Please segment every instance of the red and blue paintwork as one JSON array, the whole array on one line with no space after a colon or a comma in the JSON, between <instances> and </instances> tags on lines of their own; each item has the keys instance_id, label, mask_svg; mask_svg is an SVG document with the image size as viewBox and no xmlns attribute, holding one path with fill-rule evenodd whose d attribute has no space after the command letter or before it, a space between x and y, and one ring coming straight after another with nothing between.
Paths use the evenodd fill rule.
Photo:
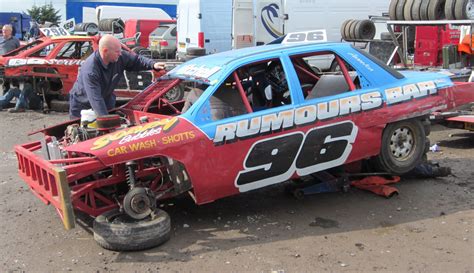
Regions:
<instances>
[{"instance_id":1,"label":"red and blue paintwork","mask_svg":"<svg viewBox=\"0 0 474 273\"><path fill-rule=\"evenodd\" d=\"M401 74L392 73L380 64L348 45L327 43L305 45L271 45L226 52L195 59L172 70L164 79L153 84L127 104L117 110L127 116L135 126L65 147L69 158L49 162L33 152L41 148L40 142L15 146L19 162L20 176L45 203L52 203L72 227L71 210L78 209L95 216L117 206L115 202L93 190L106 185L125 183L124 163L131 160L139 161L145 158L158 157L170 158L183 163L192 185L191 194L199 205L228 196L298 177L308 171L317 171L357 161L377 155L380 149L383 130L388 123L424 116L432 112L451 108L474 101L474 83L454 83L442 74L405 72ZM292 98L291 104L255 112L250 109L246 114L216 121L211 119L209 113L209 99L228 76L241 66L252 62L276 58L280 60L284 68ZM314 51L334 52L355 69L361 78L362 88L334 96L305 101L295 68L291 65L290 56ZM149 111L151 104L167 105L158 99L167 90L183 79L209 84L208 88L193 106L185 113L181 114L179 108L173 106L175 113L169 116ZM329 156L326 162L307 163L307 149L300 148L309 143L316 141L311 132L319 129L326 134L317 146L322 157ZM76 181L105 168L111 168L114 174L109 178L77 185ZM278 144L261 157L250 160L256 146L274 141ZM338 103L338 113L322 120L316 112L319 108L330 105ZM265 128L262 119L276 116L291 124ZM72 122L41 130L47 135L60 136L66 126ZM348 98L361 101L361 107L352 108L345 113L342 107ZM52 183L59 185L61 181L67 186L63 197L58 191L51 190ZM256 172L255 180L239 184L240 178L251 172ZM246 125L247 135L243 137L238 136L242 124ZM283 151L288 152L287 161L277 157ZM58 178L61 170L65 170L66 182ZM271 168L282 164L288 169L276 170ZM274 171L275 175L266 177L262 172ZM257 124L253 133L247 133L253 123ZM107 205L93 204L98 198ZM337 151L338 155L331 159L330 151ZM147 122L141 123L141 118L146 116ZM343 64L342 73L348 73ZM399 88L406 93L396 93ZM143 169L143 176L150 170ZM342 133L343 128L348 130L347 134ZM230 128L235 128L234 132L229 133ZM314 112L314 119L309 118ZM44 172L46 179L41 178ZM65 202L70 208L65 208Z\"/></svg>"}]
</instances>

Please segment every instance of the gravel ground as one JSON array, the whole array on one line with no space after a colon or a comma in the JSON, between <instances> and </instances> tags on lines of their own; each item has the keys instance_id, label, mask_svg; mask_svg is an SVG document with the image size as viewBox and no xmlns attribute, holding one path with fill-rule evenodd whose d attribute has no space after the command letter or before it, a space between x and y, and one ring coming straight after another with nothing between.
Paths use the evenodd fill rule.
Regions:
<instances>
[{"instance_id":1,"label":"gravel ground","mask_svg":"<svg viewBox=\"0 0 474 273\"><path fill-rule=\"evenodd\" d=\"M53 113L48 115L34 112L11 114L4 111L0 113L0 232L0 271L52 272L69 271L93 272L97 271L138 272L379 272L474 272L474 204L473 200L474 182L474 133L435 126L430 138L440 146L441 152L429 153L429 158L453 169L454 176L439 179L403 180L397 186L401 195L387 199L353 188L347 193L329 193L307 196L301 201L286 195L282 185L223 199L203 206L196 206L190 198L185 197L162 204L172 219L172 239L160 247L144 251L120 253L104 250L95 243L88 227L65 231L54 209L45 205L29 191L25 183L18 177L16 158L12 150L14 145L31 140L38 136L27 136L27 132L66 120L66 114Z\"/></svg>"}]
</instances>

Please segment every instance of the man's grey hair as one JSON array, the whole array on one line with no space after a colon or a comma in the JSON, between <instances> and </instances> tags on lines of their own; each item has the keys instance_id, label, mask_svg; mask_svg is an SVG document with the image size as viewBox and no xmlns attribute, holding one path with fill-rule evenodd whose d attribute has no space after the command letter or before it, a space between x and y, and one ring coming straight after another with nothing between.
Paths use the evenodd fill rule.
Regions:
<instances>
[{"instance_id":1,"label":"man's grey hair","mask_svg":"<svg viewBox=\"0 0 474 273\"><path fill-rule=\"evenodd\" d=\"M5 24L3 27L3 29L7 29L11 31L13 30L13 28L11 24Z\"/></svg>"}]
</instances>

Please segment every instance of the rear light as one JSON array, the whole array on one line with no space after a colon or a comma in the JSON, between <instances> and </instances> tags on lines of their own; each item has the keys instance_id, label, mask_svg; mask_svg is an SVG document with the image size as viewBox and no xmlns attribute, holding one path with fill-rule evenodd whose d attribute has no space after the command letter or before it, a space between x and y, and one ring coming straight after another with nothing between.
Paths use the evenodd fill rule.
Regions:
<instances>
[{"instance_id":1,"label":"rear light","mask_svg":"<svg viewBox=\"0 0 474 273\"><path fill-rule=\"evenodd\" d=\"M203 48L204 48L204 34L203 32L199 32L198 35L198 47Z\"/></svg>"},{"instance_id":2,"label":"rear light","mask_svg":"<svg viewBox=\"0 0 474 273\"><path fill-rule=\"evenodd\" d=\"M160 46L165 47L163 46L168 46L169 45L167 41L160 41Z\"/></svg>"}]
</instances>

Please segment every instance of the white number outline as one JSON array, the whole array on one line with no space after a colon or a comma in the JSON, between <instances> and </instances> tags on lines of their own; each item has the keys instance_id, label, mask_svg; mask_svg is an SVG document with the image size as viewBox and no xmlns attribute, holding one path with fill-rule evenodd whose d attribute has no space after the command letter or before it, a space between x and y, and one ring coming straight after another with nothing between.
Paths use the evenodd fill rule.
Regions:
<instances>
[{"instance_id":1,"label":"white number outline","mask_svg":"<svg viewBox=\"0 0 474 273\"><path fill-rule=\"evenodd\" d=\"M234 181L234 185L238 188L240 192L244 192L283 182L291 178L295 172L300 176L306 175L330 168L344 164L352 150L352 145L355 141L358 131L358 127L351 121L343 121L313 128L306 133L299 131L263 139L252 144L242 164L243 170L239 171ZM263 165L247 168L245 165L254 147L258 144L267 141L288 136L298 134L303 135L298 151L294 158L291 166L285 173L241 185L237 184L240 175L260 169L269 169L272 163L268 163ZM300 156L301 150L304 145L307 135L311 132L315 130L333 126L336 126L345 123L352 123L352 130L350 135L332 138L327 135L324 144L336 141L343 140L347 141L346 147L340 157L330 161L317 164L304 168L299 169L295 166L299 156Z\"/></svg>"}]
</instances>

